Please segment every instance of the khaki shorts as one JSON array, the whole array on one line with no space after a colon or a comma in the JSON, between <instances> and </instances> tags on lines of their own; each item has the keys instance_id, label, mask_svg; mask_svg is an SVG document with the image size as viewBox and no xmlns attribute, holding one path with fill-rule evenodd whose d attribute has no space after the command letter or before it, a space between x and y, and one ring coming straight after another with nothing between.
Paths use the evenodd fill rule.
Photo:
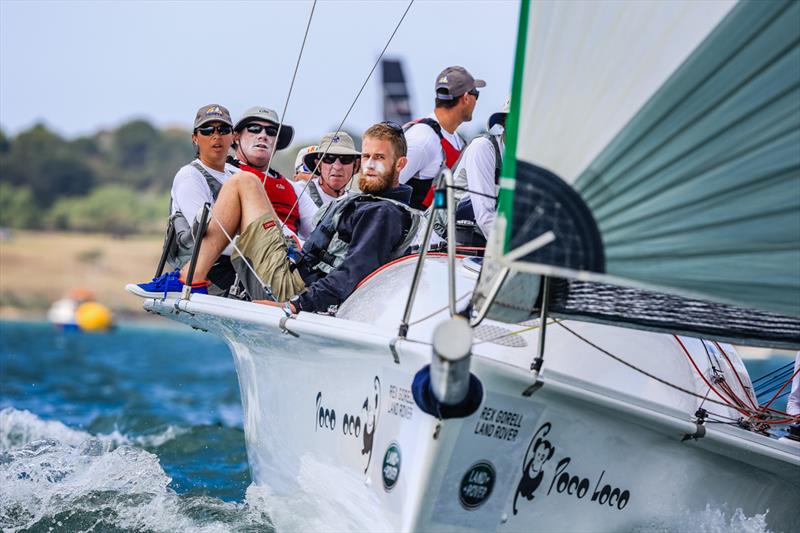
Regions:
<instances>
[{"instance_id":1,"label":"khaki shorts","mask_svg":"<svg viewBox=\"0 0 800 533\"><path fill-rule=\"evenodd\" d=\"M299 294L305 289L305 285L297 270L290 270L287 245L283 234L270 215L266 214L249 224L237 241L237 246L259 276L272 290L278 301L285 301ZM251 299L265 299L269 296L264 292L259 281L246 266L238 252L232 253L232 262Z\"/></svg>"}]
</instances>

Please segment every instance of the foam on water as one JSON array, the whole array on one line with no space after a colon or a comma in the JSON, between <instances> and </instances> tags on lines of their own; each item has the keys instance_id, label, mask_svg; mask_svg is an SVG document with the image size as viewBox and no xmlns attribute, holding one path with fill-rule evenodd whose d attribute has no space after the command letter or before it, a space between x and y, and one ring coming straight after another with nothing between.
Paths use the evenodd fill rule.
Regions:
<instances>
[{"instance_id":1,"label":"foam on water","mask_svg":"<svg viewBox=\"0 0 800 533\"><path fill-rule=\"evenodd\" d=\"M670 533L678 531L690 531L698 533L771 533L766 524L767 513L759 514L749 517L739 508L731 511L724 505L720 508L715 508L707 505L703 511L682 513L667 520L662 520L648 524L634 530L637 533Z\"/></svg>"},{"instance_id":2,"label":"foam on water","mask_svg":"<svg viewBox=\"0 0 800 533\"><path fill-rule=\"evenodd\" d=\"M132 445L132 439L120 434L96 436L70 428L57 421L46 421L29 412L8 408L0 411L0 515L0 529L13 532L33 528L40 530L101 531L106 530L222 532L226 531L273 530L267 515L246 503L230 503L211 497L179 495L168 486L171 480L162 468L156 455ZM177 430L171 428L160 434L146 437L150 443L165 442L176 435Z\"/></svg>"}]
</instances>

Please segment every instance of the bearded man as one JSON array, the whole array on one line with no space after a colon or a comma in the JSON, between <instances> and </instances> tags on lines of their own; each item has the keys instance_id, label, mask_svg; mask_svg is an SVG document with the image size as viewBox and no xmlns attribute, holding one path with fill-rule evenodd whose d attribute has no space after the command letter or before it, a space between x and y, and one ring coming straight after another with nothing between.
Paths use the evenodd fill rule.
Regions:
<instances>
[{"instance_id":1,"label":"bearded man","mask_svg":"<svg viewBox=\"0 0 800 533\"><path fill-rule=\"evenodd\" d=\"M383 123L370 127L363 135L359 186L363 194L351 194L330 203L300 252L288 248L279 228L280 222L257 177L249 172L233 175L222 188L213 212L229 235L243 229L238 241L238 247L261 278L271 289L276 301L258 301L267 305L281 306L292 313L301 311L326 312L342 303L355 289L359 282L379 267L404 254L415 237L420 218L419 212L408 207L412 188L399 184L399 174L405 165L407 145L400 126ZM195 270L196 279L204 280L209 268L227 244L225 233L215 224L210 224L203 240ZM182 272L168 273L150 283L128 286L129 291L144 297L158 297L183 290L188 264ZM236 253L233 262L251 298L257 300L264 297L261 284ZM192 284L192 292L205 293L205 280Z\"/></svg>"}]
</instances>

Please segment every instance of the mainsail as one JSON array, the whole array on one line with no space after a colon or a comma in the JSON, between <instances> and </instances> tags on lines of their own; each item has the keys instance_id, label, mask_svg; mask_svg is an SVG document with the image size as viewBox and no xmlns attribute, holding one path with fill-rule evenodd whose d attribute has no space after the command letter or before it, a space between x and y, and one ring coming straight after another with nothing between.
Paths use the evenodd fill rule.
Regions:
<instances>
[{"instance_id":1,"label":"mainsail","mask_svg":"<svg viewBox=\"0 0 800 533\"><path fill-rule=\"evenodd\" d=\"M516 271L552 274L638 289L714 304L714 309L732 310L738 321L757 327L766 315L781 323L779 337L790 344L800 344L800 140L800 1L698 2L531 2L523 0L499 211L500 250L505 254L552 229L557 241L508 264Z\"/></svg>"}]
</instances>

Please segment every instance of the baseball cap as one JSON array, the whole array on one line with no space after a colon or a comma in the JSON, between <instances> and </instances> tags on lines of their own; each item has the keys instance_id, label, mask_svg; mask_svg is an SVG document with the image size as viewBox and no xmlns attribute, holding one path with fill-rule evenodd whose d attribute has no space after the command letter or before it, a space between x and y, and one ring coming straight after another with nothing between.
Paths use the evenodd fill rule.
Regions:
<instances>
[{"instance_id":1,"label":"baseball cap","mask_svg":"<svg viewBox=\"0 0 800 533\"><path fill-rule=\"evenodd\" d=\"M442 100L451 100L459 97L471 90L484 87L486 84L484 80L476 79L463 67L459 66L446 67L437 77L435 87L436 97Z\"/></svg>"},{"instance_id":2,"label":"baseball cap","mask_svg":"<svg viewBox=\"0 0 800 533\"><path fill-rule=\"evenodd\" d=\"M228 109L221 105L217 104L209 104L200 108L197 112L193 128L195 129L209 122L218 121L233 126L233 124Z\"/></svg>"},{"instance_id":3,"label":"baseball cap","mask_svg":"<svg viewBox=\"0 0 800 533\"><path fill-rule=\"evenodd\" d=\"M235 132L241 131L248 123L258 120L270 122L276 125L280 125L280 120L275 110L260 106L255 106L247 109L243 114L234 127ZM289 146L294 136L294 127L284 123L281 127L279 137L277 141L277 150L282 150Z\"/></svg>"}]
</instances>

